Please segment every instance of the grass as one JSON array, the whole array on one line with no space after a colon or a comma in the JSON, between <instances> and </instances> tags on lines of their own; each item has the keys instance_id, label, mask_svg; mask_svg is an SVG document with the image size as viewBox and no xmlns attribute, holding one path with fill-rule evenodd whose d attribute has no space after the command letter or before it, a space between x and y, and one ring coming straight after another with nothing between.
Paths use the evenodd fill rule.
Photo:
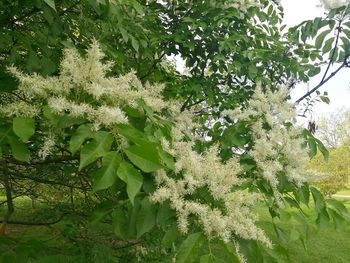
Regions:
<instances>
[{"instance_id":1,"label":"grass","mask_svg":"<svg viewBox=\"0 0 350 263\"><path fill-rule=\"evenodd\" d=\"M321 228L312 230L305 248L300 240L292 241L285 245L286 248L290 256L291 262L300 263L346 263L350 262L350 226L345 226L345 228L337 231L333 225L329 225ZM259 209L260 213L260 225L274 241L278 239L271 223L271 220L267 212L262 212L262 209ZM298 223L294 220L290 220L286 222L279 222L276 224L289 233L294 228L298 228ZM312 206L309 210L307 207L304 211L309 215L308 222L313 224L316 218ZM349 210L350 208L350 200L342 200Z\"/></svg>"},{"instance_id":2,"label":"grass","mask_svg":"<svg viewBox=\"0 0 350 263\"><path fill-rule=\"evenodd\" d=\"M312 230L308 241L305 248L300 240L291 241L284 245L290 256L291 262L300 263L346 263L350 262L350 226L346 226L343 230L336 230L331 224L319 230ZM48 262L61 262L60 259L65 258L64 252L70 255L62 262L71 262L67 259L73 259L72 255L77 252L70 244L65 243L65 241L59 234L58 230L63 225L57 224L54 228L40 227L27 227L15 225L10 225L10 236L19 239L24 244L21 249L25 249L27 245L35 239L43 241L46 246L57 249L50 252L52 259L48 258ZM16 211L13 216L13 220L27 220L32 216L39 212L43 208L38 205L36 209L31 209L31 200L27 198L19 198L15 200ZM263 206L258 206L257 210L260 216L259 224L267 233L273 241L277 239L269 214ZM298 227L298 223L293 219L286 221L278 221L277 225L286 231L287 234L290 234L291 230ZM308 208L304 206L304 210L308 217L308 222L313 223L315 219L315 215L312 207ZM350 199L342 200L350 211ZM4 214L5 210L0 210L0 217ZM0 238L0 256L3 250L1 250L2 246ZM33 249L28 245L28 252ZM106 262L99 260L95 262ZM80 262L78 259L73 262Z\"/></svg>"},{"instance_id":3,"label":"grass","mask_svg":"<svg viewBox=\"0 0 350 263\"><path fill-rule=\"evenodd\" d=\"M337 192L336 194L343 195L349 195L350 197L350 190L348 189L346 190L342 190Z\"/></svg>"}]
</instances>

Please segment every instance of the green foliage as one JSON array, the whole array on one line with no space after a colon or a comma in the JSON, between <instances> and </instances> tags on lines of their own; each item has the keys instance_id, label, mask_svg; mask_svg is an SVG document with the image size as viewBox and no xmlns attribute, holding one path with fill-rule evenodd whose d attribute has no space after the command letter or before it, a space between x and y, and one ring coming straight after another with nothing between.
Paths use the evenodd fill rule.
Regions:
<instances>
[{"instance_id":1,"label":"green foliage","mask_svg":"<svg viewBox=\"0 0 350 263\"><path fill-rule=\"evenodd\" d=\"M127 187L126 191L127 191L128 196L132 204L134 203L134 199L137 194L140 190L143 184L143 178L139 171L133 167L130 163L126 162L122 162L119 167L117 171L117 173L118 177L126 183Z\"/></svg>"},{"instance_id":2,"label":"green foliage","mask_svg":"<svg viewBox=\"0 0 350 263\"><path fill-rule=\"evenodd\" d=\"M102 131L98 131L100 132L97 132L92 141L85 144L81 150L80 155L80 163L79 170L92 163L98 159L98 158L103 156L109 151L111 146L113 142L113 137L110 133Z\"/></svg>"},{"instance_id":3,"label":"green foliage","mask_svg":"<svg viewBox=\"0 0 350 263\"><path fill-rule=\"evenodd\" d=\"M28 141L29 138L34 135L35 131L35 123L33 119L29 118L18 117L13 119L13 130L16 135L24 142Z\"/></svg>"},{"instance_id":4,"label":"green foliage","mask_svg":"<svg viewBox=\"0 0 350 263\"><path fill-rule=\"evenodd\" d=\"M187 262L192 263L192 262L196 262L201 248L204 244L206 240L203 234L199 232L198 233L194 233L189 235L188 236L184 241L179 248L177 255L177 262L183 263ZM202 262L202 257L201 260Z\"/></svg>"},{"instance_id":5,"label":"green foliage","mask_svg":"<svg viewBox=\"0 0 350 263\"><path fill-rule=\"evenodd\" d=\"M284 34L282 25L283 9L274 1L260 0L261 7L250 6L243 12L223 1L91 1L50 0L14 1L5 0L0 3L0 60L4 66L0 66L0 89L6 93L0 98L2 106L16 99L13 94L19 85L8 73L6 66L13 65L27 73L42 77L60 75L59 64L65 47L75 47L82 55L93 38L99 41L108 61L114 62L108 76L119 76L133 70L143 84L161 82L165 87L163 94L166 100L177 100L179 111L195 109L198 127L194 131L210 141L200 141L194 146L199 154L203 154L208 146L219 145L219 154L223 162L238 154L242 171L239 177L245 181L240 190L249 194L260 193L266 200L266 207L274 220L293 217L300 223L290 234L277 224L273 227L277 236L276 249L272 250L253 240L236 239L236 243L210 239L193 227L185 237L178 232L175 213L169 203L153 204L148 198L156 188L155 173L164 170L173 177L176 168L174 156L161 143L172 137L173 117L167 108L154 112L143 99L134 101L139 107L135 108L123 102L121 108L129 124L96 127L90 118L73 116L66 110L55 114L43 97L35 100L40 112L34 119L15 113L5 114L1 111L0 141L1 163L8 164L13 186L10 190L14 196L25 194L35 199L49 200L49 205L71 215L60 228L61 235L73 245L72 254L86 255L73 259L82 262L87 258L93 262L108 262L104 255L109 255L110 262L122 262L148 259L131 248L143 244L147 249L156 251L158 258L149 259L150 262L169 262L174 256L177 262L240 262L236 246L248 262L279 262L279 258L289 258L282 245L291 240L299 240L306 246L310 225L302 211L302 204L309 205L310 192L314 200L318 224L322 225L331 220L339 227L343 226L348 216L346 209L339 203L325 199L316 188L310 188L306 183L300 186L287 180L285 175L280 174L277 189L282 196L282 202L299 211L290 213L277 204L275 189L264 179L260 177L257 165L248 152L255 146L250 133L251 123L237 122L221 115L223 111L246 107L258 83L264 88L278 89L280 85L291 79L306 81L319 72L319 64L311 63L334 51L333 61L342 61L348 55L350 24L344 21L340 49L333 48L336 39L327 37L336 28L335 17L345 9L333 10L326 19L317 18L306 22ZM45 252L45 243L15 244L17 260L63 261L63 256L34 255L39 247ZM317 156L319 150L327 160L329 154L323 143L306 130L303 135L311 157ZM83 93L79 85L67 96L68 100L99 107L102 103L91 95ZM181 74L164 58L175 55L184 59L189 74ZM205 188L194 194L200 202L206 202L214 207L222 206L218 200L212 200ZM46 159L40 159L41 146L51 141L42 135L51 135L56 138ZM0 257L3 261L14 259L12 252ZM157 248L160 243L165 251L164 258ZM305 44L310 38L315 39L315 46ZM115 248L104 244L113 244L123 252L115 253ZM114 104L104 97L107 106ZM18 98L25 104L27 97ZM0 176L0 181L3 186L5 178ZM105 238L101 241L96 233Z\"/></svg>"},{"instance_id":6,"label":"green foliage","mask_svg":"<svg viewBox=\"0 0 350 263\"><path fill-rule=\"evenodd\" d=\"M160 162L160 160L159 153L158 153L156 145L148 142L149 143L143 143L139 145L134 145L129 147L124 150L126 154L133 164L134 164L138 167L145 172L150 173L148 172L153 172L163 167L162 166Z\"/></svg>"},{"instance_id":7,"label":"green foliage","mask_svg":"<svg viewBox=\"0 0 350 263\"><path fill-rule=\"evenodd\" d=\"M94 184L93 189L95 191L102 190L111 187L115 182L118 176L120 177L119 173L117 174L122 164L121 163L121 158L118 152L112 152L114 151L110 152L109 152L103 156L102 163L102 167L95 171L93 176L94 180Z\"/></svg>"}]
</instances>

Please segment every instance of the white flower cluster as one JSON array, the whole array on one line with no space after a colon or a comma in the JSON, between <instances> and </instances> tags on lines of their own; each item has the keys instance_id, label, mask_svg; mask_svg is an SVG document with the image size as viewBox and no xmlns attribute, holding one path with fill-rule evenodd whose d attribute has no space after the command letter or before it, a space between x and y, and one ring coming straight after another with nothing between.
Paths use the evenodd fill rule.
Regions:
<instances>
[{"instance_id":1,"label":"white flower cluster","mask_svg":"<svg viewBox=\"0 0 350 263\"><path fill-rule=\"evenodd\" d=\"M241 16L243 17L244 15L250 7L260 7L261 5L260 1L256 0L229 0L225 1L212 1L212 4L216 6L218 6L222 8L234 8L240 11Z\"/></svg>"},{"instance_id":2,"label":"white flower cluster","mask_svg":"<svg viewBox=\"0 0 350 263\"><path fill-rule=\"evenodd\" d=\"M127 119L122 109L126 106L134 107L139 107L138 102L141 98L147 105L157 112L165 108L167 104L162 99L161 93L164 87L160 85L151 86L147 83L144 87L133 72L119 77L106 77L106 73L110 70L111 64L101 62L104 56L95 40L94 40L87 52L86 58L82 58L77 51L73 49L69 49L65 51L64 59L61 63L60 75L51 77L43 77L36 74L30 75L23 74L15 68L9 68L10 72L20 81L18 92L26 98L26 102L18 100L17 102L3 106L0 112L7 116L28 116L33 117L40 114L40 109L31 105L46 104L56 113L61 114L65 113L75 117L83 117L93 122L95 128L102 126L110 126L119 123L126 123Z\"/></svg>"},{"instance_id":3,"label":"white flower cluster","mask_svg":"<svg viewBox=\"0 0 350 263\"><path fill-rule=\"evenodd\" d=\"M348 0L320 0L320 1L323 5L325 9L329 10L343 6L349 5L350 1Z\"/></svg>"},{"instance_id":4,"label":"white flower cluster","mask_svg":"<svg viewBox=\"0 0 350 263\"><path fill-rule=\"evenodd\" d=\"M304 182L310 173L306 166L309 158L306 149L302 147L303 141L300 129L290 124L295 124L295 111L293 105L285 101L288 95L287 89L282 88L275 92L268 90L264 93L259 85L255 93L252 98L248 103L248 108L241 110L234 110L225 114L235 120L253 121L251 128L252 136L254 143L254 147L249 153L255 160L260 171L259 175L268 181L275 193L275 197L279 200L279 194L277 189L278 183L278 174L283 173L288 180L299 185Z\"/></svg>"},{"instance_id":5,"label":"white flower cluster","mask_svg":"<svg viewBox=\"0 0 350 263\"><path fill-rule=\"evenodd\" d=\"M38 153L39 157L43 159L44 159L51 154L53 149L55 145L55 141L53 136L51 133L50 135L46 137L42 146Z\"/></svg>"},{"instance_id":6,"label":"white flower cluster","mask_svg":"<svg viewBox=\"0 0 350 263\"><path fill-rule=\"evenodd\" d=\"M181 232L187 233L190 227L191 217L195 216L197 221L203 228L208 238L219 238L225 241L231 240L234 235L247 239L252 239L260 241L269 246L271 245L269 239L265 236L264 232L255 225L256 217L251 211L250 207L254 204L257 199L257 195L244 193L240 191L232 191L232 188L241 184L242 182L238 175L241 171L238 159L232 158L223 164L218 155L218 146L212 146L202 154L199 154L192 149L193 143L191 132L194 125L192 122L193 115L187 112L179 114L172 131L172 142L163 141L163 148L173 154L176 159L175 168L175 177L168 176L164 171L159 171L156 175L158 187L151 197L152 202L163 202L169 200L172 208L176 210L178 219L178 225ZM201 192L204 188L209 193L214 201L221 204L220 208L203 200L197 200L192 197ZM185 136L188 140L183 140Z\"/></svg>"}]
</instances>

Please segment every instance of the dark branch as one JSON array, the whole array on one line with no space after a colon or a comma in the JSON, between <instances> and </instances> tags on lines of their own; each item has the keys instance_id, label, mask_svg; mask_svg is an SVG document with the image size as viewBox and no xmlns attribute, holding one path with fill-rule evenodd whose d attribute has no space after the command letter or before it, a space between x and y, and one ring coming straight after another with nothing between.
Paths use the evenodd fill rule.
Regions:
<instances>
[{"instance_id":1,"label":"dark branch","mask_svg":"<svg viewBox=\"0 0 350 263\"><path fill-rule=\"evenodd\" d=\"M61 221L67 214L66 212L65 214L63 214L56 220L49 222L31 222L23 221L11 220L7 221L7 224L25 225L36 226L47 226L55 224ZM0 221L0 223L3 223L3 221Z\"/></svg>"},{"instance_id":2,"label":"dark branch","mask_svg":"<svg viewBox=\"0 0 350 263\"><path fill-rule=\"evenodd\" d=\"M321 81L321 83L324 81L327 75L331 65L333 64L333 60L335 55L338 48L339 39L341 31L341 26L342 20L340 20L337 28L337 32L335 44L333 49L332 52L329 63L328 64L327 68L323 77Z\"/></svg>"},{"instance_id":3,"label":"dark branch","mask_svg":"<svg viewBox=\"0 0 350 263\"><path fill-rule=\"evenodd\" d=\"M18 165L22 165L27 166L44 164L55 163L60 163L70 161L79 160L75 157L69 156L56 156L54 157L53 157L45 159L35 159L29 162L25 162L17 160L13 158L4 158L4 159L0 161L0 164L9 163Z\"/></svg>"},{"instance_id":4,"label":"dark branch","mask_svg":"<svg viewBox=\"0 0 350 263\"><path fill-rule=\"evenodd\" d=\"M183 112L186 108L189 102L193 96L193 93L191 93L181 107L180 111Z\"/></svg>"},{"instance_id":5,"label":"dark branch","mask_svg":"<svg viewBox=\"0 0 350 263\"><path fill-rule=\"evenodd\" d=\"M316 86L304 95L297 100L296 99L295 104L298 104L307 97L309 96L317 90L327 82L340 71L343 67L348 66L347 59L347 57L346 57L343 63L333 72L326 78L322 81Z\"/></svg>"},{"instance_id":6,"label":"dark branch","mask_svg":"<svg viewBox=\"0 0 350 263\"><path fill-rule=\"evenodd\" d=\"M141 80L149 76L152 72L158 63L161 62L162 58L166 55L165 54L164 52L159 58L154 60L151 66L145 75L141 76L140 78Z\"/></svg>"},{"instance_id":7,"label":"dark branch","mask_svg":"<svg viewBox=\"0 0 350 263\"><path fill-rule=\"evenodd\" d=\"M318 89L322 86L330 79L336 74L340 71L340 69L347 65L347 57L345 57L344 61L341 66L327 77L327 75L331 65L334 63L334 59L336 52L338 48L339 41L341 30L341 24L343 21L344 20L340 20L338 25L336 29L337 29L336 41L335 42L333 50L331 55L325 72L319 84L304 95L295 102L295 104L298 104L307 97L309 96Z\"/></svg>"}]
</instances>

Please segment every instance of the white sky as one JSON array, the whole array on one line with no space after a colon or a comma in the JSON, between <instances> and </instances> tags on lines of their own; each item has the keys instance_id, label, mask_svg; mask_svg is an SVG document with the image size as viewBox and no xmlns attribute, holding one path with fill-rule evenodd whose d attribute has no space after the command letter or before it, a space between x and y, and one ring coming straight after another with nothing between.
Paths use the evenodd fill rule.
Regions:
<instances>
[{"instance_id":1,"label":"white sky","mask_svg":"<svg viewBox=\"0 0 350 263\"><path fill-rule=\"evenodd\" d=\"M325 84L320 90L321 92L326 91L328 92L331 103L328 105L324 103L318 103L313 109L314 112L312 117L315 119L322 116L326 115L339 109L350 109L350 69L344 67L341 71ZM289 26L293 26L298 24L305 20L313 19L318 16L324 16L324 10L321 6L318 0L281 0L285 11L285 18L284 22ZM316 76L307 84L300 85L293 91L292 96L295 101L297 99L307 91L307 86L311 89L319 83L323 75L322 73L326 69L323 69L320 74ZM338 65L334 65L329 72L333 72Z\"/></svg>"}]
</instances>

